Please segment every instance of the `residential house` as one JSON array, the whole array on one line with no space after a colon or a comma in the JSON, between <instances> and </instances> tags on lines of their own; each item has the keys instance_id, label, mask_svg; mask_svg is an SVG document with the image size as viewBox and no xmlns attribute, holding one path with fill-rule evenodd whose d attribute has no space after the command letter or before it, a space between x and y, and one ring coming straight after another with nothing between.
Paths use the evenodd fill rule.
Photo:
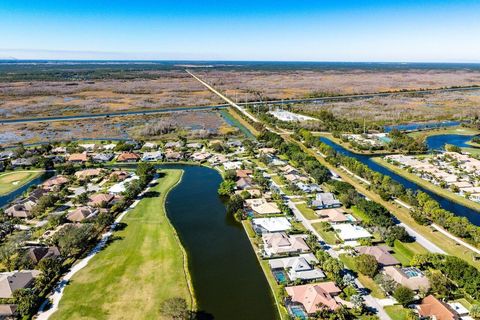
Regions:
<instances>
[{"instance_id":1,"label":"residential house","mask_svg":"<svg viewBox=\"0 0 480 320\"><path fill-rule=\"evenodd\" d=\"M283 217L272 217L268 218L256 218L252 219L252 226L256 233L258 234L278 232L286 231L290 229L291 225L287 218Z\"/></svg>"},{"instance_id":2,"label":"residential house","mask_svg":"<svg viewBox=\"0 0 480 320\"><path fill-rule=\"evenodd\" d=\"M195 161L201 162L205 161L211 157L212 155L210 153L206 152L195 152L191 155L191 159Z\"/></svg>"},{"instance_id":3,"label":"residential house","mask_svg":"<svg viewBox=\"0 0 480 320\"><path fill-rule=\"evenodd\" d=\"M337 208L342 206L341 202L337 199L335 197L333 193L318 193L316 194L316 198L311 202L312 207L314 207L318 209Z\"/></svg>"},{"instance_id":4,"label":"residential house","mask_svg":"<svg viewBox=\"0 0 480 320\"><path fill-rule=\"evenodd\" d=\"M74 163L84 163L88 161L88 156L86 152L82 153L69 154L68 161Z\"/></svg>"},{"instance_id":5,"label":"residential house","mask_svg":"<svg viewBox=\"0 0 480 320\"><path fill-rule=\"evenodd\" d=\"M86 151L89 152L93 152L95 149L96 145L94 144L79 144L78 146L82 148Z\"/></svg>"},{"instance_id":6,"label":"residential house","mask_svg":"<svg viewBox=\"0 0 480 320\"><path fill-rule=\"evenodd\" d=\"M203 144L199 143L190 143L186 145L188 148L195 149L199 149L203 148Z\"/></svg>"},{"instance_id":7,"label":"residential house","mask_svg":"<svg viewBox=\"0 0 480 320\"><path fill-rule=\"evenodd\" d=\"M63 146L60 146L53 148L50 152L54 154L65 154L67 152L67 148Z\"/></svg>"},{"instance_id":8,"label":"residential house","mask_svg":"<svg viewBox=\"0 0 480 320\"><path fill-rule=\"evenodd\" d=\"M430 288L430 284L428 279L419 269L412 267L405 268L401 268L396 266L388 266L384 268L384 273L392 278L395 282L412 290L417 291L421 289L426 291Z\"/></svg>"},{"instance_id":9,"label":"residential house","mask_svg":"<svg viewBox=\"0 0 480 320\"><path fill-rule=\"evenodd\" d=\"M93 207L100 207L104 208L110 206L114 203L116 197L112 194L96 194L90 196L89 201L86 205Z\"/></svg>"},{"instance_id":10,"label":"residential house","mask_svg":"<svg viewBox=\"0 0 480 320\"><path fill-rule=\"evenodd\" d=\"M89 168L91 169L86 169L75 172L75 176L78 177L76 178L82 180L99 176L103 171L102 169L96 168Z\"/></svg>"},{"instance_id":11,"label":"residential house","mask_svg":"<svg viewBox=\"0 0 480 320\"><path fill-rule=\"evenodd\" d=\"M228 161L228 159L225 155L219 154L215 154L207 160L212 165L219 165L224 163Z\"/></svg>"},{"instance_id":12,"label":"residential house","mask_svg":"<svg viewBox=\"0 0 480 320\"><path fill-rule=\"evenodd\" d=\"M68 178L64 176L59 175L54 177L53 177L45 181L42 185L43 188L49 190L57 189L62 186L68 183L69 181L69 179Z\"/></svg>"},{"instance_id":13,"label":"residential house","mask_svg":"<svg viewBox=\"0 0 480 320\"><path fill-rule=\"evenodd\" d=\"M304 239L305 235L288 235L284 232L276 232L272 233L262 233L263 252L263 256L268 257L282 255L297 254L307 252L311 250L306 243Z\"/></svg>"},{"instance_id":14,"label":"residential house","mask_svg":"<svg viewBox=\"0 0 480 320\"><path fill-rule=\"evenodd\" d=\"M423 317L438 320L456 320L460 319L459 314L447 304L434 297L433 295L429 295L422 300L421 304L419 304L417 308L420 316Z\"/></svg>"},{"instance_id":15,"label":"residential house","mask_svg":"<svg viewBox=\"0 0 480 320\"><path fill-rule=\"evenodd\" d=\"M228 162L224 162L223 165L225 170L234 170L241 169L242 165L242 162L240 161L226 161Z\"/></svg>"},{"instance_id":16,"label":"residential house","mask_svg":"<svg viewBox=\"0 0 480 320\"><path fill-rule=\"evenodd\" d=\"M10 151L6 150L7 151L1 151L0 154L0 161L2 161L10 159L15 156L15 152L14 151Z\"/></svg>"},{"instance_id":17,"label":"residential house","mask_svg":"<svg viewBox=\"0 0 480 320\"><path fill-rule=\"evenodd\" d=\"M30 218L32 209L36 206L38 202L41 197L48 193L48 191L42 188L37 188L31 192L27 197L22 199L5 210L5 214L8 216L22 218Z\"/></svg>"},{"instance_id":18,"label":"residential house","mask_svg":"<svg viewBox=\"0 0 480 320\"><path fill-rule=\"evenodd\" d=\"M316 184L307 184L302 182L298 182L296 185L300 190L306 193L308 193L321 192L322 190L320 186Z\"/></svg>"},{"instance_id":19,"label":"residential house","mask_svg":"<svg viewBox=\"0 0 480 320\"><path fill-rule=\"evenodd\" d=\"M279 270L284 270L287 274L290 281L303 280L317 280L325 278L325 275L322 270L321 270L313 266L319 262L312 253L305 253L298 256L282 258L268 260L269 265L272 271Z\"/></svg>"},{"instance_id":20,"label":"residential house","mask_svg":"<svg viewBox=\"0 0 480 320\"><path fill-rule=\"evenodd\" d=\"M182 148L184 144L182 141L170 141L172 142L168 142L163 146L166 148L171 148L175 149Z\"/></svg>"},{"instance_id":21,"label":"residential house","mask_svg":"<svg viewBox=\"0 0 480 320\"><path fill-rule=\"evenodd\" d=\"M4 272L0 273L0 298L9 299L13 297L13 293L17 290L31 287L34 283L34 279L41 272L34 270L25 270L21 271Z\"/></svg>"},{"instance_id":22,"label":"residential house","mask_svg":"<svg viewBox=\"0 0 480 320\"><path fill-rule=\"evenodd\" d=\"M236 181L236 186L238 189L242 189L242 190L254 187L254 186L253 182L251 178L247 177L248 178L242 178Z\"/></svg>"},{"instance_id":23,"label":"residential house","mask_svg":"<svg viewBox=\"0 0 480 320\"><path fill-rule=\"evenodd\" d=\"M113 171L110 175L110 179L114 177L118 181L122 181L126 179L130 176L130 173L126 171L116 170L117 171Z\"/></svg>"},{"instance_id":24,"label":"residential house","mask_svg":"<svg viewBox=\"0 0 480 320\"><path fill-rule=\"evenodd\" d=\"M271 155L276 153L278 151L274 148L270 148L264 147L263 148L259 148L258 151L259 154Z\"/></svg>"},{"instance_id":25,"label":"residential house","mask_svg":"<svg viewBox=\"0 0 480 320\"><path fill-rule=\"evenodd\" d=\"M28 249L28 255L34 264L36 264L41 260L45 258L53 257L57 257L60 256L60 252L58 248L59 247L53 246L49 247L39 246L37 247L33 247Z\"/></svg>"},{"instance_id":26,"label":"residential house","mask_svg":"<svg viewBox=\"0 0 480 320\"><path fill-rule=\"evenodd\" d=\"M281 210L279 209L277 204L273 202L269 202L264 198L256 198L252 199L249 199L245 200L245 202L246 206L256 213L265 215L270 214L277 214L281 213Z\"/></svg>"},{"instance_id":27,"label":"residential house","mask_svg":"<svg viewBox=\"0 0 480 320\"><path fill-rule=\"evenodd\" d=\"M86 219L93 217L98 213L98 210L87 206L83 206L78 208L71 212L67 215L66 219L72 222L81 222Z\"/></svg>"},{"instance_id":28,"label":"residential house","mask_svg":"<svg viewBox=\"0 0 480 320\"><path fill-rule=\"evenodd\" d=\"M144 152L142 157L142 161L161 161L163 158L163 153L160 151L155 151L151 152Z\"/></svg>"},{"instance_id":29,"label":"residential house","mask_svg":"<svg viewBox=\"0 0 480 320\"><path fill-rule=\"evenodd\" d=\"M94 155L93 154L92 160L95 162L106 162L110 161L114 158L114 154L112 153L99 153Z\"/></svg>"},{"instance_id":30,"label":"residential house","mask_svg":"<svg viewBox=\"0 0 480 320\"><path fill-rule=\"evenodd\" d=\"M131 152L122 152L119 156L118 154L116 161L119 162L136 162L140 160L140 156L138 154Z\"/></svg>"},{"instance_id":31,"label":"residential house","mask_svg":"<svg viewBox=\"0 0 480 320\"><path fill-rule=\"evenodd\" d=\"M116 148L116 144L106 144L102 146L102 149L105 150L114 150Z\"/></svg>"},{"instance_id":32,"label":"residential house","mask_svg":"<svg viewBox=\"0 0 480 320\"><path fill-rule=\"evenodd\" d=\"M340 307L340 303L334 298L341 293L341 289L336 286L334 282L324 282L322 283L286 287L285 289L290 297L292 302L300 304L303 306L307 314L313 314L324 308L334 311Z\"/></svg>"},{"instance_id":33,"label":"residential house","mask_svg":"<svg viewBox=\"0 0 480 320\"><path fill-rule=\"evenodd\" d=\"M144 149L157 149L158 147L158 145L156 143L152 142L147 142L141 147Z\"/></svg>"},{"instance_id":34,"label":"residential house","mask_svg":"<svg viewBox=\"0 0 480 320\"><path fill-rule=\"evenodd\" d=\"M134 180L138 180L140 178L136 175L133 175L128 178L110 187L108 190L109 193L117 195L122 193L126 191L126 187L130 182Z\"/></svg>"},{"instance_id":35,"label":"residential house","mask_svg":"<svg viewBox=\"0 0 480 320\"><path fill-rule=\"evenodd\" d=\"M33 157L29 157L27 158L20 158L12 160L11 161L11 165L14 167L29 167L34 165L37 163L37 159Z\"/></svg>"},{"instance_id":36,"label":"residential house","mask_svg":"<svg viewBox=\"0 0 480 320\"><path fill-rule=\"evenodd\" d=\"M388 266L398 265L401 263L391 254L391 250L388 247L384 246L362 246L355 249L359 254L366 254L374 256L379 265L383 267Z\"/></svg>"},{"instance_id":37,"label":"residential house","mask_svg":"<svg viewBox=\"0 0 480 320\"><path fill-rule=\"evenodd\" d=\"M362 227L358 225L353 225L348 223L344 223L342 224L337 224L333 225L333 228L337 234L337 235L341 240L346 241L356 241L362 239L368 239L373 237L372 234Z\"/></svg>"},{"instance_id":38,"label":"residential house","mask_svg":"<svg viewBox=\"0 0 480 320\"><path fill-rule=\"evenodd\" d=\"M13 304L0 304L0 319L5 320L13 320L18 318L17 309L17 305Z\"/></svg>"},{"instance_id":39,"label":"residential house","mask_svg":"<svg viewBox=\"0 0 480 320\"><path fill-rule=\"evenodd\" d=\"M339 208L334 208L330 209L316 210L315 213L324 221L334 224L342 223L351 222L352 217L345 214L345 211Z\"/></svg>"},{"instance_id":40,"label":"residential house","mask_svg":"<svg viewBox=\"0 0 480 320\"><path fill-rule=\"evenodd\" d=\"M252 170L246 169L242 170L238 169L240 170L236 170L236 174L237 178L248 178L252 176L253 172Z\"/></svg>"},{"instance_id":41,"label":"residential house","mask_svg":"<svg viewBox=\"0 0 480 320\"><path fill-rule=\"evenodd\" d=\"M180 152L174 151L170 149L167 149L165 153L165 159L169 161L179 161L183 159L183 154Z\"/></svg>"}]
</instances>

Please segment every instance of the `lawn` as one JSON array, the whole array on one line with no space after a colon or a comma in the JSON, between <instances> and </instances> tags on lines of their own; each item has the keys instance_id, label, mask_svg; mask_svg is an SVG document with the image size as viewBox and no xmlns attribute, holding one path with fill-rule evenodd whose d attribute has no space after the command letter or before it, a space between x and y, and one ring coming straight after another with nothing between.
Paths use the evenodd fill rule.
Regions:
<instances>
[{"instance_id":1,"label":"lawn","mask_svg":"<svg viewBox=\"0 0 480 320\"><path fill-rule=\"evenodd\" d=\"M278 312L280 320L289 319L288 312L282 302L282 296L283 286L279 285L276 281L269 266L268 261L261 258L257 254L256 256L268 282L273 295ZM249 238L251 245L255 251L259 250L255 244L255 237L256 235L251 226L251 223L247 221L242 221L243 226Z\"/></svg>"},{"instance_id":2,"label":"lawn","mask_svg":"<svg viewBox=\"0 0 480 320\"><path fill-rule=\"evenodd\" d=\"M339 259L344 263L347 268L357 273L358 280L360 281L365 288L369 289L371 294L373 297L382 299L385 298L385 295L381 288L377 285L373 279L360 273L356 272L356 268L355 263L353 257L346 254L340 254Z\"/></svg>"},{"instance_id":3,"label":"lawn","mask_svg":"<svg viewBox=\"0 0 480 320\"><path fill-rule=\"evenodd\" d=\"M122 230L115 232L113 242L90 261L88 265L73 277L71 284L67 286L58 310L50 319L162 319L159 309L160 304L166 299L174 297L181 297L192 303L188 286L187 276L185 272L183 250L176 235L165 214L164 206L167 194L181 178L182 170L163 170L166 174L152 190L160 193L152 197L141 200L134 210L128 213L122 221L127 226Z\"/></svg>"},{"instance_id":4,"label":"lawn","mask_svg":"<svg viewBox=\"0 0 480 320\"><path fill-rule=\"evenodd\" d=\"M394 252L393 256L402 263L402 265L406 266L410 265L411 260L415 254L423 254L428 253L428 250L426 249L417 242L408 243L404 243L396 240L393 248Z\"/></svg>"},{"instance_id":5,"label":"lawn","mask_svg":"<svg viewBox=\"0 0 480 320\"><path fill-rule=\"evenodd\" d=\"M41 175L44 171L38 170L34 171L15 171L4 173L0 175L0 196L7 194L14 191L34 179Z\"/></svg>"},{"instance_id":6,"label":"lawn","mask_svg":"<svg viewBox=\"0 0 480 320\"><path fill-rule=\"evenodd\" d=\"M407 309L400 305L394 305L392 306L385 306L384 309L385 311L389 316L392 320L403 320L407 319L408 311Z\"/></svg>"},{"instance_id":7,"label":"lawn","mask_svg":"<svg viewBox=\"0 0 480 320\"><path fill-rule=\"evenodd\" d=\"M324 231L322 227L322 223L320 222L316 222L318 223L312 223L312 225L315 229L320 235L327 244L334 245L337 243L338 239L334 231Z\"/></svg>"},{"instance_id":8,"label":"lawn","mask_svg":"<svg viewBox=\"0 0 480 320\"><path fill-rule=\"evenodd\" d=\"M306 219L311 220L319 219L319 218L318 214L317 216L314 210L310 208L309 207L306 203L297 203L299 204L294 204Z\"/></svg>"},{"instance_id":9,"label":"lawn","mask_svg":"<svg viewBox=\"0 0 480 320\"><path fill-rule=\"evenodd\" d=\"M362 211L355 206L352 206L351 209L351 211L354 217L361 221L365 222L369 222L371 219Z\"/></svg>"}]
</instances>

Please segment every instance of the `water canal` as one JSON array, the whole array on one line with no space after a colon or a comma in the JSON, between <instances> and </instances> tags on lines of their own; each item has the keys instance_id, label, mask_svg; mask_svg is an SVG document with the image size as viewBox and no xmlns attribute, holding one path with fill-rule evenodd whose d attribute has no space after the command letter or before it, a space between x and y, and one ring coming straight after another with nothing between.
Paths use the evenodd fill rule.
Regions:
<instances>
[{"instance_id":1,"label":"water canal","mask_svg":"<svg viewBox=\"0 0 480 320\"><path fill-rule=\"evenodd\" d=\"M409 180L404 178L384 167L374 162L370 157L372 156L360 155L350 152L341 146L326 138L322 137L320 140L330 146L338 152L345 155L356 159L366 165L373 170L381 173L390 177L395 181L402 184L406 188L411 189L415 191L420 190L430 195L434 199L446 210L453 212L455 215L465 217L475 225L480 226L480 215L477 211L456 203L440 196L428 190ZM429 144L437 146L441 144L442 136L431 136ZM451 145L453 141L449 141ZM441 138L434 138L439 137Z\"/></svg>"},{"instance_id":2,"label":"water canal","mask_svg":"<svg viewBox=\"0 0 480 320\"><path fill-rule=\"evenodd\" d=\"M167 214L180 237L182 243L188 254L189 266L199 310L205 312L207 319L227 319L231 320L260 319L277 319L277 312L268 284L247 236L241 224L234 220L232 216L226 214L225 206L217 194L218 187L222 180L220 174L215 170L201 166L177 165L166 165L159 167L182 169L184 173L181 183L169 193L166 204Z\"/></svg>"},{"instance_id":3,"label":"water canal","mask_svg":"<svg viewBox=\"0 0 480 320\"><path fill-rule=\"evenodd\" d=\"M5 195L1 196L0 197L0 207L3 207L7 205L14 200L19 197L32 186L36 186L42 183L55 174L55 172L53 171L46 171L46 172L22 186L15 190Z\"/></svg>"}]
</instances>

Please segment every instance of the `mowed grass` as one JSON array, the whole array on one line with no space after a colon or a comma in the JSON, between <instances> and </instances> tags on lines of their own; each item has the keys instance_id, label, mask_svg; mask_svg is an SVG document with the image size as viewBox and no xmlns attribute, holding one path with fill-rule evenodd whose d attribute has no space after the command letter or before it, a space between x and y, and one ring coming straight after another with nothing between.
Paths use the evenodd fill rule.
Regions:
<instances>
[{"instance_id":1,"label":"mowed grass","mask_svg":"<svg viewBox=\"0 0 480 320\"><path fill-rule=\"evenodd\" d=\"M403 307L404 306L398 305L393 305L391 306L385 306L384 308L385 312L389 315L392 320L403 320L407 319L408 314L408 310Z\"/></svg>"},{"instance_id":2,"label":"mowed grass","mask_svg":"<svg viewBox=\"0 0 480 320\"><path fill-rule=\"evenodd\" d=\"M73 277L71 283L66 288L58 310L50 319L163 319L162 315L159 309L162 302L169 298L176 297L183 297L190 305L191 301L188 285L187 277L185 273L183 251L176 236L173 228L169 223L165 214L164 204L168 191L181 179L182 171L178 170L164 170L165 176L159 180L159 184L150 190L160 194L149 198L143 198L136 207L126 215L122 221L127 224L125 228L114 233L114 241L90 261L88 265Z\"/></svg>"},{"instance_id":3,"label":"mowed grass","mask_svg":"<svg viewBox=\"0 0 480 320\"><path fill-rule=\"evenodd\" d=\"M425 254L429 251L417 242L406 243L396 240L394 244L394 249L393 247L394 252L393 256L398 260L405 266L409 266L414 255L419 254Z\"/></svg>"},{"instance_id":4,"label":"mowed grass","mask_svg":"<svg viewBox=\"0 0 480 320\"><path fill-rule=\"evenodd\" d=\"M316 212L307 205L309 204L303 203L297 203L299 204L295 204L295 205L300 212L301 212L303 216L309 220L312 220L319 219L319 216L315 213Z\"/></svg>"},{"instance_id":5,"label":"mowed grass","mask_svg":"<svg viewBox=\"0 0 480 320\"><path fill-rule=\"evenodd\" d=\"M44 171L15 171L11 172L0 174L0 195L4 195L14 191L27 183L41 175Z\"/></svg>"}]
</instances>

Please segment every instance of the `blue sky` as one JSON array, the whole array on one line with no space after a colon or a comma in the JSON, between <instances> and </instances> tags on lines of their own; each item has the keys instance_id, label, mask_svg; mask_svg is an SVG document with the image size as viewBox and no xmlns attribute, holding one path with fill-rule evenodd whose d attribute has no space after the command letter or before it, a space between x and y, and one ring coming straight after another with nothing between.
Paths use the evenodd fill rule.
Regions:
<instances>
[{"instance_id":1,"label":"blue sky","mask_svg":"<svg viewBox=\"0 0 480 320\"><path fill-rule=\"evenodd\" d=\"M314 1L260 1L206 1L86 0L30 0L0 0L0 58L11 57L29 59L161 59L248 60L347 61L395 61L480 62L480 1Z\"/></svg>"}]
</instances>

